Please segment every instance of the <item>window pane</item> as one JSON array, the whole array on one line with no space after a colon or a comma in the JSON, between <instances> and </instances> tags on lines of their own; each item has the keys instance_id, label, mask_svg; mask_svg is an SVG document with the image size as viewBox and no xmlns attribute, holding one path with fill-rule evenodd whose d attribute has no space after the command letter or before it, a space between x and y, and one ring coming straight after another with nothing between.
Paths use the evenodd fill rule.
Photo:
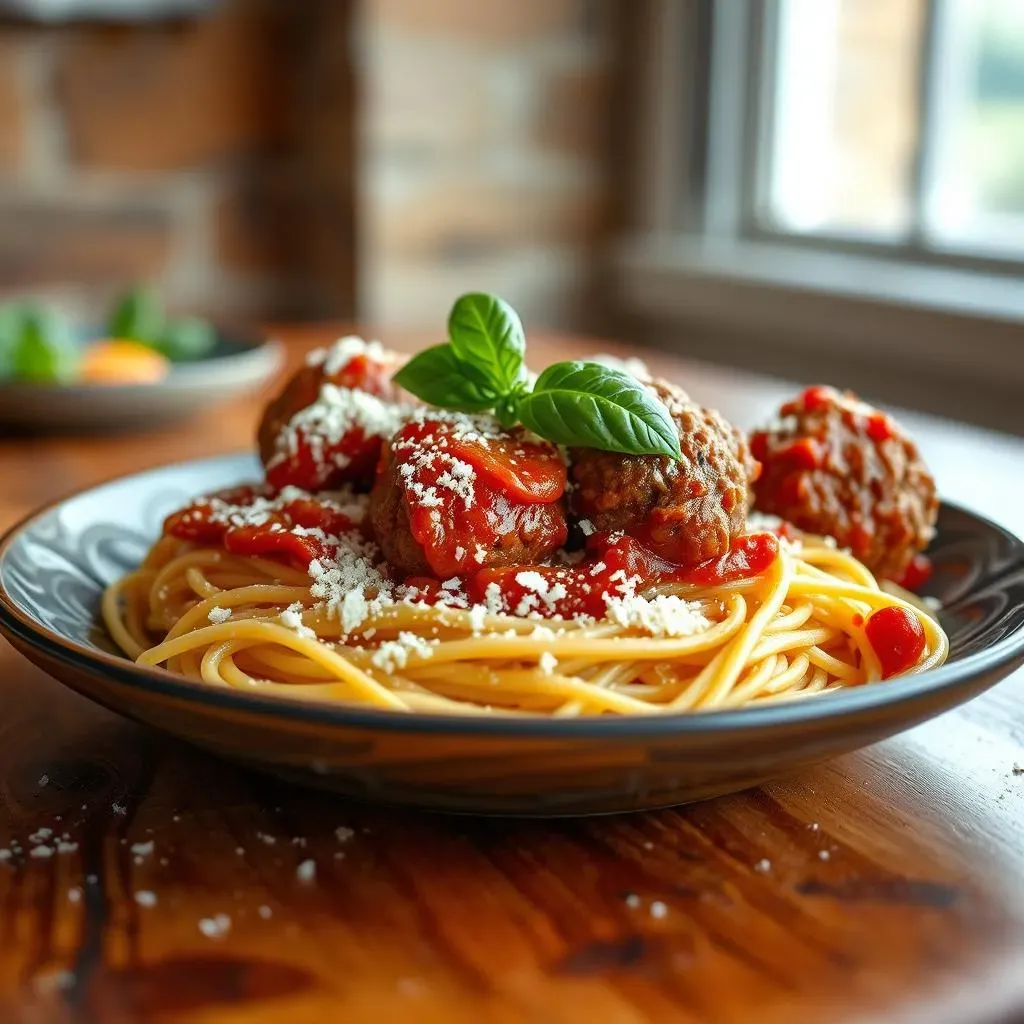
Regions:
<instances>
[{"instance_id":1,"label":"window pane","mask_svg":"<svg viewBox=\"0 0 1024 1024\"><path fill-rule=\"evenodd\" d=\"M925 0L782 0L778 25L770 159L765 216L773 226L791 231L832 233L893 239L907 231L912 215L911 193L918 118L917 85Z\"/></svg>"},{"instance_id":2,"label":"window pane","mask_svg":"<svg viewBox=\"0 0 1024 1024\"><path fill-rule=\"evenodd\" d=\"M1024 2L1020 0L948 0L939 7L935 85L935 135L930 156L931 174L925 202L926 230L935 242L951 246L1024 252Z\"/></svg>"}]
</instances>

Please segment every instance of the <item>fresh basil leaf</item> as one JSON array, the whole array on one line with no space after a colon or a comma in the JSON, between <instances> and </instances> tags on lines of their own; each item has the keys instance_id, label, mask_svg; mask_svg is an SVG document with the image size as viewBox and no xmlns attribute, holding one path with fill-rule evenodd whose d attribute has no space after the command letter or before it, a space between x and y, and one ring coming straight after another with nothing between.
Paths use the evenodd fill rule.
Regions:
<instances>
[{"instance_id":1,"label":"fresh basil leaf","mask_svg":"<svg viewBox=\"0 0 1024 1024\"><path fill-rule=\"evenodd\" d=\"M481 385L466 375L465 367L457 357L452 346L446 343L426 349L415 356L393 375L393 380L401 387L430 405L461 412L479 412L493 407L499 397L495 391Z\"/></svg>"},{"instance_id":2,"label":"fresh basil leaf","mask_svg":"<svg viewBox=\"0 0 1024 1024\"><path fill-rule=\"evenodd\" d=\"M678 460L680 453L678 430L665 405L639 381L623 372L590 362L571 361L553 364L540 375L531 393L523 398L516 409L521 422L539 436L556 443L633 454L663 455Z\"/></svg>"},{"instance_id":3,"label":"fresh basil leaf","mask_svg":"<svg viewBox=\"0 0 1024 1024\"><path fill-rule=\"evenodd\" d=\"M522 382L515 385L509 393L499 398L494 409L494 414L500 425L506 429L513 427L519 420L518 407L528 389L527 383Z\"/></svg>"},{"instance_id":4,"label":"fresh basil leaf","mask_svg":"<svg viewBox=\"0 0 1024 1024\"><path fill-rule=\"evenodd\" d=\"M136 287L121 299L112 313L108 326L108 333L112 339L132 340L149 345L155 345L164 329L164 314L159 298L150 288Z\"/></svg>"},{"instance_id":5,"label":"fresh basil leaf","mask_svg":"<svg viewBox=\"0 0 1024 1024\"><path fill-rule=\"evenodd\" d=\"M510 305L498 297L483 293L469 293L457 299L449 318L449 338L455 355L465 367L467 373L482 385L500 394L506 393L526 375L523 360L525 349L525 333L519 316Z\"/></svg>"}]
</instances>

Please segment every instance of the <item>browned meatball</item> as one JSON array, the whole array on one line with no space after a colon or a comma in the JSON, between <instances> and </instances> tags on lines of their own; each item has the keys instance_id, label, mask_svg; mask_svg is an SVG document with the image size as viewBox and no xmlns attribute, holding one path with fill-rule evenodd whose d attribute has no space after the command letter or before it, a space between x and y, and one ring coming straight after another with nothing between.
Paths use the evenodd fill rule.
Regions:
<instances>
[{"instance_id":1,"label":"browned meatball","mask_svg":"<svg viewBox=\"0 0 1024 1024\"><path fill-rule=\"evenodd\" d=\"M647 384L666 405L679 430L682 459L678 462L664 457L627 455L586 448L571 449L572 509L579 518L588 520L597 531L622 530L638 537L648 548L665 558L682 565L692 565L726 554L733 540L744 532L750 493L748 488L758 469L741 432L726 422L717 412L695 405L681 388L659 379Z\"/></svg>"},{"instance_id":2,"label":"browned meatball","mask_svg":"<svg viewBox=\"0 0 1024 1024\"><path fill-rule=\"evenodd\" d=\"M279 395L267 405L258 430L258 443L268 482L275 491L290 485L312 492L344 485L369 489L384 440L398 428L404 415L399 389L390 381L398 359L375 342L367 343L357 338L343 338L331 348L314 354L287 382Z\"/></svg>"},{"instance_id":3,"label":"browned meatball","mask_svg":"<svg viewBox=\"0 0 1024 1024\"><path fill-rule=\"evenodd\" d=\"M567 528L564 509L565 468L554 445L524 441L521 432L504 432L494 421L432 411L407 423L386 447L370 499L369 515L372 532L388 563L403 577L429 575L442 579L471 575L483 568L541 562L565 543Z\"/></svg>"},{"instance_id":4,"label":"browned meatball","mask_svg":"<svg viewBox=\"0 0 1024 1024\"><path fill-rule=\"evenodd\" d=\"M755 489L755 506L761 511L776 515L807 532L834 537L877 575L899 579L913 558L931 539L938 511L935 483L912 441L889 416L860 401L854 394L816 385L782 407L778 424L752 435L751 445L764 471Z\"/></svg>"},{"instance_id":5,"label":"browned meatball","mask_svg":"<svg viewBox=\"0 0 1024 1024\"><path fill-rule=\"evenodd\" d=\"M423 548L413 535L398 466L394 461L390 449L386 445L380 468L370 495L369 524L373 536L389 564L403 577L432 575L426 559Z\"/></svg>"},{"instance_id":6,"label":"browned meatball","mask_svg":"<svg viewBox=\"0 0 1024 1024\"><path fill-rule=\"evenodd\" d=\"M278 438L295 413L313 404L325 380L322 365L306 365L302 366L285 384L281 391L267 404L259 424L257 438L261 460L266 467L275 457Z\"/></svg>"}]
</instances>

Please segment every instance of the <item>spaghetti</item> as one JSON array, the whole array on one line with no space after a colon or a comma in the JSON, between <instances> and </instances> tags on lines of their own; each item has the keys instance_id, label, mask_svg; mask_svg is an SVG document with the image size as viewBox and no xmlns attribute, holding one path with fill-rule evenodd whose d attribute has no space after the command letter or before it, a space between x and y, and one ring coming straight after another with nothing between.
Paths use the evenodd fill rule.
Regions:
<instances>
[{"instance_id":1,"label":"spaghetti","mask_svg":"<svg viewBox=\"0 0 1024 1024\"><path fill-rule=\"evenodd\" d=\"M650 587L636 599L637 608L669 605L684 612L684 621L653 626L623 615L597 620L526 617L404 599L370 611L354 635L344 636L342 617L313 595L308 574L264 558L245 557L164 537L139 569L107 589L102 607L108 630L126 654L145 665L161 665L192 680L303 699L353 702L400 711L552 715L641 714L720 710L795 699L879 681L885 674L884 661L870 638L871 617L886 609L919 626L925 643L905 672L921 672L943 663L949 646L939 624L913 604L883 591L868 571L852 557L822 543L782 546L765 572L715 585L668 583Z\"/></svg>"}]
</instances>

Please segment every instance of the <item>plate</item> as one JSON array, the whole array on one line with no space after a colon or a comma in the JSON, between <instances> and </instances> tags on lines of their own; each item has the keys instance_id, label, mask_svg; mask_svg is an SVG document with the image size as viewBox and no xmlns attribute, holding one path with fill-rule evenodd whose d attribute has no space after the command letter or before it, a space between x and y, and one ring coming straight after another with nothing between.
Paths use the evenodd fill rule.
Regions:
<instances>
[{"instance_id":1,"label":"plate","mask_svg":"<svg viewBox=\"0 0 1024 1024\"><path fill-rule=\"evenodd\" d=\"M929 592L944 603L941 618L952 642L949 662L926 674L789 704L695 715L545 720L414 715L357 707L312 704L186 681L163 670L139 667L119 654L98 621L102 587L140 562L166 514L198 494L256 478L260 470L254 455L242 454L156 469L95 487L32 514L0 540L0 630L25 656L76 691L120 713L227 757L296 781L331 789L352 797L446 811L500 814L559 815L619 812L674 805L743 789L888 737L972 698L1024 663L1024 543L993 524L957 506L943 505L931 552L935 568Z\"/></svg>"},{"instance_id":2,"label":"plate","mask_svg":"<svg viewBox=\"0 0 1024 1024\"><path fill-rule=\"evenodd\" d=\"M219 331L215 347L208 356L193 362L173 364L165 378L152 384L122 385L75 384L61 385L43 385L19 381L0 381L0 425L34 431L108 430L153 425L189 415L204 407L259 388L278 373L283 362L283 348L278 342Z\"/></svg>"}]
</instances>

